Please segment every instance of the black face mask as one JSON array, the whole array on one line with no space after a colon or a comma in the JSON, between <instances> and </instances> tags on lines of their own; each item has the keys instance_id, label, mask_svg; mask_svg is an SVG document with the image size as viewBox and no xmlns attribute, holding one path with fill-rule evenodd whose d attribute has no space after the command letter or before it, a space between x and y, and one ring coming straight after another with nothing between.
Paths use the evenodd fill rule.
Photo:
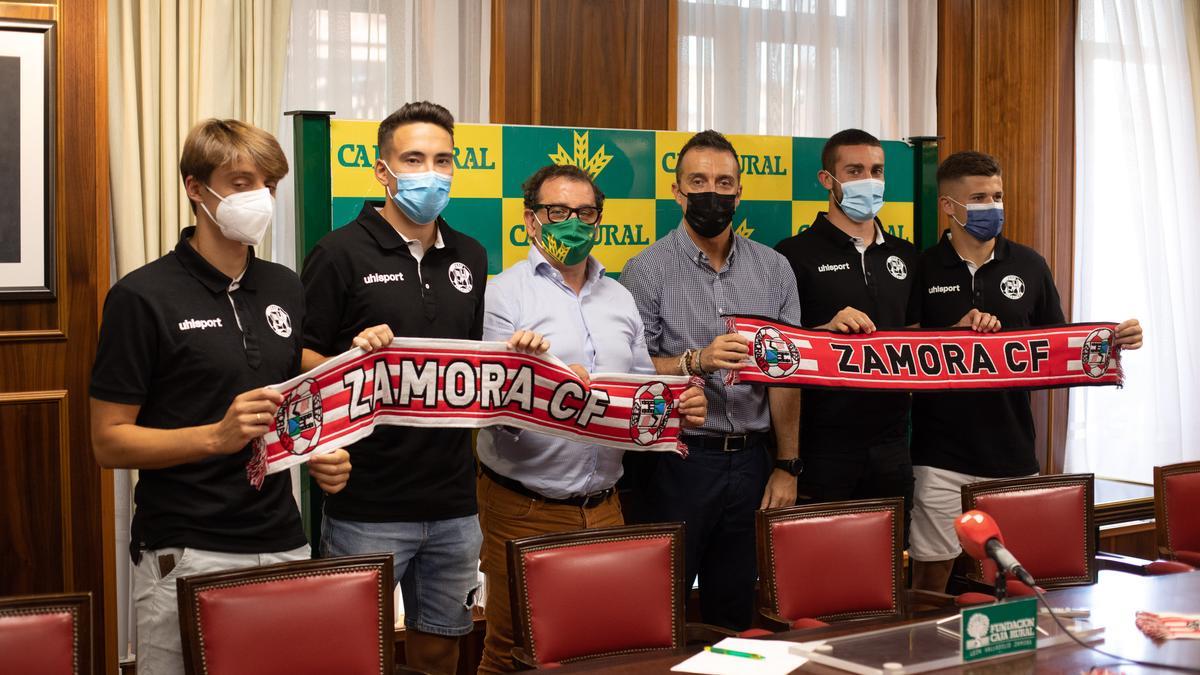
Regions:
<instances>
[{"instance_id":1,"label":"black face mask","mask_svg":"<svg viewBox=\"0 0 1200 675\"><path fill-rule=\"evenodd\" d=\"M735 208L736 194L722 194L711 192L684 193L687 200L687 209L683 217L696 233L705 238L712 238L720 234L731 224Z\"/></svg>"}]
</instances>

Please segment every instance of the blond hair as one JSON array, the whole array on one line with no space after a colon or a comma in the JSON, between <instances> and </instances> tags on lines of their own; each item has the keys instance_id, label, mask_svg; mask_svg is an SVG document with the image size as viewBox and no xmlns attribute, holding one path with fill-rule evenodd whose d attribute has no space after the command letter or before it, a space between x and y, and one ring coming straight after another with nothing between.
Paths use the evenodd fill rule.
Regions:
<instances>
[{"instance_id":1,"label":"blond hair","mask_svg":"<svg viewBox=\"0 0 1200 675\"><path fill-rule=\"evenodd\" d=\"M245 159L254 164L267 181L278 181L288 173L289 167L285 156L278 142L274 136L263 130L235 119L220 119L210 118L199 123L190 130L184 144L179 166L184 182L190 176L207 183L214 170L227 164Z\"/></svg>"}]
</instances>

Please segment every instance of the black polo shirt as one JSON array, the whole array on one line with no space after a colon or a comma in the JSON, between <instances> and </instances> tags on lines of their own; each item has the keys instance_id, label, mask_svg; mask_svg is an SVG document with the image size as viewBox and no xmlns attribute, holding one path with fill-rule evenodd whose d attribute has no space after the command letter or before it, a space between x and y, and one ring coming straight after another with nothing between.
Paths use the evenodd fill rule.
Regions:
<instances>
[{"instance_id":1,"label":"black polo shirt","mask_svg":"<svg viewBox=\"0 0 1200 675\"><path fill-rule=\"evenodd\" d=\"M861 255L856 248L853 239L828 220L826 213L820 212L810 228L779 243L776 249L787 258L796 277L802 311L803 327L812 328L826 324L847 305L866 313L880 330L903 328L917 321L910 314L909 302L918 264L918 253L913 244L884 232L876 221L876 232L882 235L882 243L876 238ZM805 388L802 401L801 426L801 447L817 449L833 444L843 448L852 445L865 447L906 435L910 397L909 393L852 391L814 388Z\"/></svg>"},{"instance_id":2,"label":"black polo shirt","mask_svg":"<svg viewBox=\"0 0 1200 675\"><path fill-rule=\"evenodd\" d=\"M440 217L436 223L444 245L427 249L420 263L411 255L408 244L378 212L383 202L366 202L357 219L325 236L307 256L302 274L308 309L304 332L304 346L329 357L350 349L352 339L365 328L386 323L396 336L481 340L487 270L486 250L477 241L450 228ZM325 499L326 513L338 519L374 522L440 520L477 514L474 463L468 429L380 426L368 437L348 447L355 468L344 490Z\"/></svg>"},{"instance_id":3,"label":"black polo shirt","mask_svg":"<svg viewBox=\"0 0 1200 675\"><path fill-rule=\"evenodd\" d=\"M913 434L911 450L914 463L974 475L992 478L1026 475L1040 471L1035 450L1035 431L1028 390L1000 390L983 392L918 393L913 396ZM998 236L992 260L980 267L972 278L967 265L954 250L946 232L938 244L922 253L921 276L914 298L922 327L944 327L954 325L973 308L998 316L1004 330L1061 324L1065 322L1057 289L1045 260L1034 250Z\"/></svg>"},{"instance_id":4,"label":"black polo shirt","mask_svg":"<svg viewBox=\"0 0 1200 675\"><path fill-rule=\"evenodd\" d=\"M106 299L89 395L107 402L141 406L136 421L139 426L162 429L176 429L220 422L236 395L288 379L299 373L304 312L303 290L296 274L282 266L251 257L236 289L231 291L232 280L208 263L188 242L196 228L185 229L174 251L128 274L113 286ZM250 485L245 468L251 454L250 445L235 453L162 469L141 469L136 487L131 549L136 561L139 548L188 547L237 553L266 553L293 549L306 543L287 471L267 476L259 491Z\"/></svg>"}]
</instances>

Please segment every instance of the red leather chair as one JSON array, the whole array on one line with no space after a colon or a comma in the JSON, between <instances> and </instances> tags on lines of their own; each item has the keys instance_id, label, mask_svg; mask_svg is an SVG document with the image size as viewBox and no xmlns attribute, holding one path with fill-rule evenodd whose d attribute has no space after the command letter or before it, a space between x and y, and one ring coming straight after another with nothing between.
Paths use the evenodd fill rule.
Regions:
<instances>
[{"instance_id":1,"label":"red leather chair","mask_svg":"<svg viewBox=\"0 0 1200 675\"><path fill-rule=\"evenodd\" d=\"M961 495L963 511L978 509L991 515L999 525L1006 546L1044 589L1094 584L1098 575L1096 532L1093 507L1094 478L1092 474L1057 474L1052 475L985 481L963 486ZM976 579L993 586L997 569L991 560L975 564ZM1032 590L1019 582L1008 583L1009 595L1033 595Z\"/></svg>"},{"instance_id":2,"label":"red leather chair","mask_svg":"<svg viewBox=\"0 0 1200 675\"><path fill-rule=\"evenodd\" d=\"M78 675L91 672L92 648L91 619L91 593L65 594L20 596L0 599L0 673L28 675Z\"/></svg>"},{"instance_id":3,"label":"red leather chair","mask_svg":"<svg viewBox=\"0 0 1200 675\"><path fill-rule=\"evenodd\" d=\"M611 655L683 648L685 641L684 600L683 523L590 529L530 537L507 542L510 587L517 646L513 650L514 660L527 667L543 667Z\"/></svg>"},{"instance_id":4,"label":"red leather chair","mask_svg":"<svg viewBox=\"0 0 1200 675\"><path fill-rule=\"evenodd\" d=\"M804 505L759 511L757 515L757 545L760 585L760 611L774 627L795 629L821 626L833 621L901 616L904 612L902 557L903 535L903 499L893 498Z\"/></svg>"},{"instance_id":5,"label":"red leather chair","mask_svg":"<svg viewBox=\"0 0 1200 675\"><path fill-rule=\"evenodd\" d=\"M391 555L363 555L295 562L184 577L177 581L180 623L186 672L190 675L294 675L326 673L345 675L390 675L394 669L393 566Z\"/></svg>"},{"instance_id":6,"label":"red leather chair","mask_svg":"<svg viewBox=\"0 0 1200 675\"><path fill-rule=\"evenodd\" d=\"M1200 567L1200 461L1154 467L1154 484L1157 540L1160 554L1169 559Z\"/></svg>"}]
</instances>

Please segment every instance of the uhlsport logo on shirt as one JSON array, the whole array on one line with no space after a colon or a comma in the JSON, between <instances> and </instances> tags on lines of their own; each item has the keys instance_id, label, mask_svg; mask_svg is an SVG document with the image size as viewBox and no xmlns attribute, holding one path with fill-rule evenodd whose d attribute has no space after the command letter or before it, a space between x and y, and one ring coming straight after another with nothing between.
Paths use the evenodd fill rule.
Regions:
<instances>
[{"instance_id":1,"label":"uhlsport logo on shirt","mask_svg":"<svg viewBox=\"0 0 1200 675\"><path fill-rule=\"evenodd\" d=\"M1023 297L1025 290L1025 284L1022 278L1016 275L1010 275L1004 277L1001 281L1001 290L1004 296L1011 300L1018 300Z\"/></svg>"},{"instance_id":2,"label":"uhlsport logo on shirt","mask_svg":"<svg viewBox=\"0 0 1200 675\"><path fill-rule=\"evenodd\" d=\"M318 443L323 423L323 403L320 391L315 379L307 378L280 405L275 414L275 430L284 449L295 455L303 455L309 447Z\"/></svg>"},{"instance_id":3,"label":"uhlsport logo on shirt","mask_svg":"<svg viewBox=\"0 0 1200 675\"><path fill-rule=\"evenodd\" d=\"M934 294L941 294L957 292L961 292L961 287L958 283L953 285L937 285L929 287L927 292L931 295Z\"/></svg>"},{"instance_id":4,"label":"uhlsport logo on shirt","mask_svg":"<svg viewBox=\"0 0 1200 675\"><path fill-rule=\"evenodd\" d=\"M796 371L799 365L799 350L791 340L781 334L778 329L771 327L763 327L756 332L753 343L755 361L760 370L771 377L778 378L786 377Z\"/></svg>"},{"instance_id":5,"label":"uhlsport logo on shirt","mask_svg":"<svg viewBox=\"0 0 1200 675\"><path fill-rule=\"evenodd\" d=\"M907 267L903 260L898 256L892 255L886 260L886 268L891 275L898 280L904 280L907 276Z\"/></svg>"},{"instance_id":6,"label":"uhlsport logo on shirt","mask_svg":"<svg viewBox=\"0 0 1200 675\"><path fill-rule=\"evenodd\" d=\"M195 330L205 330L209 328L219 328L223 327L223 322L221 318L213 319L186 319L178 323L178 327L180 331Z\"/></svg>"},{"instance_id":7,"label":"uhlsport logo on shirt","mask_svg":"<svg viewBox=\"0 0 1200 675\"><path fill-rule=\"evenodd\" d=\"M851 269L850 263L831 264L822 264L817 268L818 272L824 272L847 271Z\"/></svg>"},{"instance_id":8,"label":"uhlsport logo on shirt","mask_svg":"<svg viewBox=\"0 0 1200 675\"><path fill-rule=\"evenodd\" d=\"M676 404L670 389L664 383L655 381L644 384L636 390L632 400L630 418L630 438L639 445L648 445L656 441L662 434L669 420L670 415Z\"/></svg>"},{"instance_id":9,"label":"uhlsport logo on shirt","mask_svg":"<svg viewBox=\"0 0 1200 675\"><path fill-rule=\"evenodd\" d=\"M267 307L265 313L269 326L275 333L281 337L286 338L290 337L292 333L292 327L289 314L280 306L273 304Z\"/></svg>"},{"instance_id":10,"label":"uhlsport logo on shirt","mask_svg":"<svg viewBox=\"0 0 1200 675\"><path fill-rule=\"evenodd\" d=\"M363 276L362 280L364 285L380 283L385 284L395 282L403 282L405 279L403 273L396 273L392 274L386 273L370 273Z\"/></svg>"},{"instance_id":11,"label":"uhlsport logo on shirt","mask_svg":"<svg viewBox=\"0 0 1200 675\"><path fill-rule=\"evenodd\" d=\"M1090 332L1083 342L1080 356L1085 374L1094 379L1102 378L1109 369L1112 347L1112 342L1115 336L1114 332L1107 328L1100 328Z\"/></svg>"}]
</instances>

